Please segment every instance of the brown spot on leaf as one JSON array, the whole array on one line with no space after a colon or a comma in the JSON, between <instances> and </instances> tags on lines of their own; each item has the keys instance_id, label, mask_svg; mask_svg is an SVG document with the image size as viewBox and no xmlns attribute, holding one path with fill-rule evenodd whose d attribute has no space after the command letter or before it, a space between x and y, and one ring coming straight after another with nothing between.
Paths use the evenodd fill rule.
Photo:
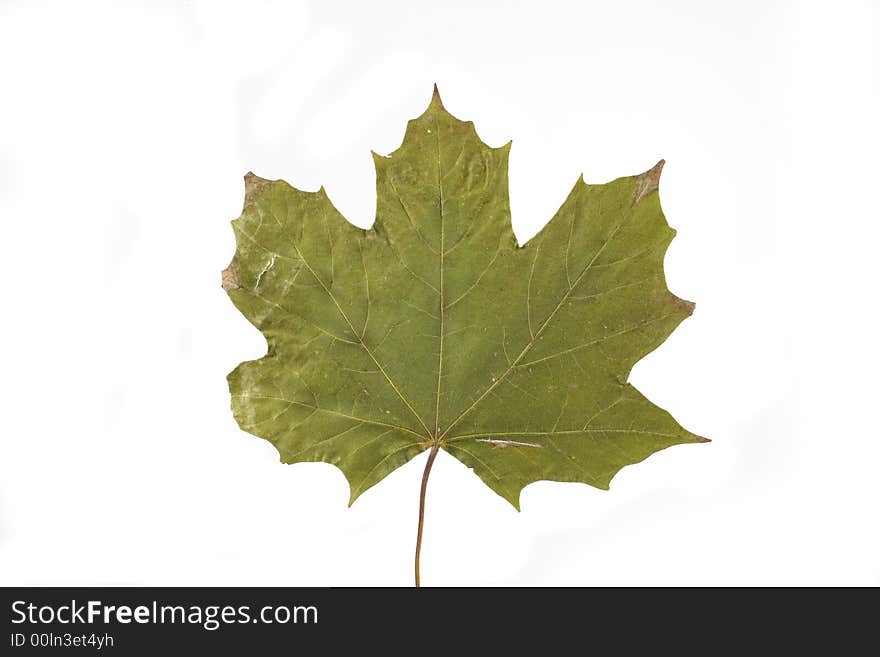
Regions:
<instances>
[{"instance_id":1,"label":"brown spot on leaf","mask_svg":"<svg viewBox=\"0 0 880 657\"><path fill-rule=\"evenodd\" d=\"M643 198L658 189L661 173L666 160L661 159L654 167L636 177L636 189L633 200L633 205L637 205Z\"/></svg>"},{"instance_id":2,"label":"brown spot on leaf","mask_svg":"<svg viewBox=\"0 0 880 657\"><path fill-rule=\"evenodd\" d=\"M228 267L222 271L222 288L228 293L238 289L241 287L239 277L239 266L237 260L237 256L234 255Z\"/></svg>"},{"instance_id":3,"label":"brown spot on leaf","mask_svg":"<svg viewBox=\"0 0 880 657\"><path fill-rule=\"evenodd\" d=\"M256 195L259 191L273 182L259 177L249 171L244 177L245 187L245 208L254 202Z\"/></svg>"},{"instance_id":4,"label":"brown spot on leaf","mask_svg":"<svg viewBox=\"0 0 880 657\"><path fill-rule=\"evenodd\" d=\"M685 313L689 316L694 312L696 303L683 299L682 299L671 293L667 297L667 302L675 309Z\"/></svg>"}]
</instances>

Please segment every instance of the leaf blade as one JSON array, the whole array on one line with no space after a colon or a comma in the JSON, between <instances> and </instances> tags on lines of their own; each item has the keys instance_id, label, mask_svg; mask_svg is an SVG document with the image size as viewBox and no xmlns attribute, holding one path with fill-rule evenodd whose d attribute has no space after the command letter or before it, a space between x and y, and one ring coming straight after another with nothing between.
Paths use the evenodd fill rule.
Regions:
<instances>
[{"instance_id":1,"label":"leaf blade","mask_svg":"<svg viewBox=\"0 0 880 657\"><path fill-rule=\"evenodd\" d=\"M229 377L234 413L243 429L274 442L284 461L323 460L341 467L351 486L351 501L399 466L436 443L473 470L492 489L518 508L521 488L536 480L579 481L604 489L619 469L675 444L702 442L626 382L633 364L661 344L694 307L668 291L663 270L664 254L675 233L667 224L657 197L662 161L643 174L592 186L579 179L551 221L527 244L519 248L511 228L507 178L510 144L495 149L482 143L472 125L448 114L436 92L424 114L409 122L402 146L386 157L376 155L377 217L370 231L355 228L338 213L322 189L311 194L248 174L244 211L235 223L237 254L224 275L224 286L238 309L265 334L270 350L265 358L240 365Z\"/></svg>"}]
</instances>

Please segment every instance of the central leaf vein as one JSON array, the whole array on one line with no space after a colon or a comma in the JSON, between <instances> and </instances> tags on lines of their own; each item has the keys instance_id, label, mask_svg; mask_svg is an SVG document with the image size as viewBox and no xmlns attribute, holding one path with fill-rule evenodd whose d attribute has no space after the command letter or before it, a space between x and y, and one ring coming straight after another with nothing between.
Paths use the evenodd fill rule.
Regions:
<instances>
[{"instance_id":1,"label":"central leaf vein","mask_svg":"<svg viewBox=\"0 0 880 657\"><path fill-rule=\"evenodd\" d=\"M436 397L435 419L433 437L436 440L440 433L440 406L443 358L444 334L444 310L445 300L444 277L444 255L445 247L443 183L441 151L440 142L440 126L437 120L436 131L437 165L440 235L439 268L439 338Z\"/></svg>"}]
</instances>

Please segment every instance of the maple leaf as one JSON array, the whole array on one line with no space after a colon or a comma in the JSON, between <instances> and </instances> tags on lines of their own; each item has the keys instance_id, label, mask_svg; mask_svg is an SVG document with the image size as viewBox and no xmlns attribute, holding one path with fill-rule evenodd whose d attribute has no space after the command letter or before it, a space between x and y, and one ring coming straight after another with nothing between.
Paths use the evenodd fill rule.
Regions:
<instances>
[{"instance_id":1,"label":"maple leaf","mask_svg":"<svg viewBox=\"0 0 880 657\"><path fill-rule=\"evenodd\" d=\"M553 219L523 247L518 246L511 227L507 180L509 144L493 149L479 139L471 122L460 121L446 111L436 90L426 112L409 122L401 147L385 158L374 154L378 199L375 223L369 231L353 226L336 210L324 190L306 192L247 173L244 211L233 223L238 250L223 276L223 286L238 309L267 337L268 353L261 359L240 364L228 377L234 415L241 428L275 444L284 462L323 461L339 466L350 483L350 503L388 474L422 452L430 452L422 483L419 526L420 541L427 476L439 448L460 460L518 510L521 489L535 480L582 482L605 490L619 469L675 444L707 442L684 428L626 381L633 365L662 342L695 307L668 291L663 270L664 254L675 233L665 222L657 192L663 161L645 173L594 186L579 179Z\"/></svg>"}]
</instances>

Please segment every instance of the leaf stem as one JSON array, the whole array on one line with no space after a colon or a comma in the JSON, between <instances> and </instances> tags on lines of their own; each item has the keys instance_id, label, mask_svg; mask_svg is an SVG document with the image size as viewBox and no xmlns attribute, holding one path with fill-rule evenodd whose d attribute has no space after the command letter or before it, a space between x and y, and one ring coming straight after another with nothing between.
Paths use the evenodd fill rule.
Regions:
<instances>
[{"instance_id":1,"label":"leaf stem","mask_svg":"<svg viewBox=\"0 0 880 657\"><path fill-rule=\"evenodd\" d=\"M439 442L434 442L430 452L428 458L422 477L420 493L418 527L414 562L415 572L415 586L420 588L420 555L423 532L424 516L426 492L428 480L433 463L439 449Z\"/></svg>"}]
</instances>

